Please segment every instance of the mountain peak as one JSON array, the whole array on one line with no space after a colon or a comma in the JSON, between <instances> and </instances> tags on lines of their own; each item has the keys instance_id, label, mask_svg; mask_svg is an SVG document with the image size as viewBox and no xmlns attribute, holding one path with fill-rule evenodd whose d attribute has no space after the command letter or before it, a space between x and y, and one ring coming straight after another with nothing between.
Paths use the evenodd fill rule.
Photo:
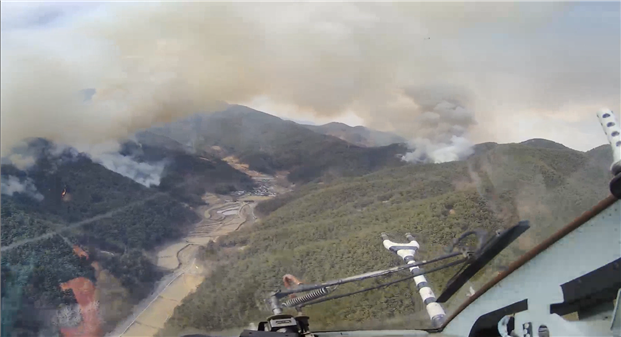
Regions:
<instances>
[{"instance_id":1,"label":"mountain peak","mask_svg":"<svg viewBox=\"0 0 621 337\"><path fill-rule=\"evenodd\" d=\"M370 129L363 126L357 126L353 127L340 122L333 122L317 126L303 125L307 128L315 132L336 137L357 146L370 147L384 146L396 143L404 143L405 139L397 135L388 132L384 132Z\"/></svg>"},{"instance_id":2,"label":"mountain peak","mask_svg":"<svg viewBox=\"0 0 621 337\"><path fill-rule=\"evenodd\" d=\"M330 122L319 126L322 127L331 127L348 128L352 128L352 127L344 123L340 122Z\"/></svg>"},{"instance_id":3,"label":"mountain peak","mask_svg":"<svg viewBox=\"0 0 621 337\"><path fill-rule=\"evenodd\" d=\"M562 150L568 150L569 148L559 143L552 141L544 139L538 138L534 138L521 142L520 144L532 147L539 148L551 149Z\"/></svg>"}]
</instances>

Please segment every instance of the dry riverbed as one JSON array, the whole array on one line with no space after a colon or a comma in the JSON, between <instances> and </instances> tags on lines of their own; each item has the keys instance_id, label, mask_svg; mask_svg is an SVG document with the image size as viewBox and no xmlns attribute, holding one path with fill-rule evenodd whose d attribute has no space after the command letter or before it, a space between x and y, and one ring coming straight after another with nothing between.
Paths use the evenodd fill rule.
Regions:
<instances>
[{"instance_id":1,"label":"dry riverbed","mask_svg":"<svg viewBox=\"0 0 621 337\"><path fill-rule=\"evenodd\" d=\"M192 293L210 271L210 266L197 261L197 254L200 246L205 245L210 241L239 229L243 226L253 224L256 220L254 213L255 201L263 200L267 197L245 197L233 202L231 198L215 196L211 194L204 196L209 205L196 210L202 217L202 221L194 225L184 239L162 246L155 255L156 263L160 268L172 271L158 282L156 289L151 295L134 308L132 315L119 325L109 336L154 336L164 325L166 321L185 297Z\"/></svg>"}]
</instances>

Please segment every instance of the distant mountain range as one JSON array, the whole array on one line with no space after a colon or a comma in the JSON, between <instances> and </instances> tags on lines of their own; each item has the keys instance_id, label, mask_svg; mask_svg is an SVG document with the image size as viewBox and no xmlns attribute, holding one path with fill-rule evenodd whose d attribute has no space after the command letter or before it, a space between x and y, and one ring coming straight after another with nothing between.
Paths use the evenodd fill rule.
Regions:
<instances>
[{"instance_id":1,"label":"distant mountain range","mask_svg":"<svg viewBox=\"0 0 621 337\"><path fill-rule=\"evenodd\" d=\"M359 146L333 136L311 131L308 127L239 105L233 105L224 111L208 114L198 114L161 126L151 128L145 131L172 139L196 151L212 153L220 155L234 155L242 162L248 164L250 169L270 174L280 171L286 171L291 182L307 182L320 178L360 175L388 166L399 166L405 164L398 158L408 150L403 144L395 144L373 148Z\"/></svg>"},{"instance_id":2,"label":"distant mountain range","mask_svg":"<svg viewBox=\"0 0 621 337\"><path fill-rule=\"evenodd\" d=\"M384 146L397 143L405 143L406 139L395 134L374 130L361 126L352 127L342 123L334 122L322 125L303 125L312 131L336 137L355 145L366 147L373 147Z\"/></svg>"}]
</instances>

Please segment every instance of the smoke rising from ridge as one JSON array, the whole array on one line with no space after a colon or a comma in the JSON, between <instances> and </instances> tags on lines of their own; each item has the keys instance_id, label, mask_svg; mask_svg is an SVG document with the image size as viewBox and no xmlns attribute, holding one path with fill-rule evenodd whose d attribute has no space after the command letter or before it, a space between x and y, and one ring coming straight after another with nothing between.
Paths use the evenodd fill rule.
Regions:
<instances>
[{"instance_id":1,"label":"smoke rising from ridge","mask_svg":"<svg viewBox=\"0 0 621 337\"><path fill-rule=\"evenodd\" d=\"M124 156L117 153L107 153L96 158L96 162L98 162L108 169L131 179L147 187L158 186L160 182L166 163L164 162L152 163L140 162L136 161L130 157Z\"/></svg>"},{"instance_id":2,"label":"smoke rising from ridge","mask_svg":"<svg viewBox=\"0 0 621 337\"><path fill-rule=\"evenodd\" d=\"M110 170L133 180L147 187L155 186L159 186L167 161L163 160L158 162L143 162L137 161L133 155L122 155L120 152L121 146L118 142L110 140L91 146L79 146L78 150L87 154L95 162L100 164Z\"/></svg>"},{"instance_id":3,"label":"smoke rising from ridge","mask_svg":"<svg viewBox=\"0 0 621 337\"><path fill-rule=\"evenodd\" d=\"M612 33L604 35L589 31L564 39L557 36L567 28L550 24L571 10L571 4L437 4L433 3L361 4L278 3L270 4L173 3L114 3L43 28L15 28L2 31L2 153L24 137L43 137L74 146L124 138L141 129L195 112L221 110L221 102L246 103L259 96L322 116L333 116L352 110L370 127L398 133L419 143L447 144L461 148L461 137L480 141L517 132L503 121L501 113L536 113L549 108L557 118L568 118L568 113L558 114L559 109L589 113L588 106L619 106L619 69L618 16L597 17L598 22L612 23ZM599 50L598 62L590 62L591 50ZM84 99L84 89L94 88L91 99ZM442 122L434 123L435 114L441 116ZM618 14L618 4L610 4Z\"/></svg>"},{"instance_id":4,"label":"smoke rising from ridge","mask_svg":"<svg viewBox=\"0 0 621 337\"><path fill-rule=\"evenodd\" d=\"M19 177L8 175L10 176L3 176L1 183L1 194L12 196L15 193L22 193L27 195L33 198L38 201L42 201L45 197L40 193L39 193L34 183L30 178L26 178L21 181Z\"/></svg>"},{"instance_id":5,"label":"smoke rising from ridge","mask_svg":"<svg viewBox=\"0 0 621 337\"><path fill-rule=\"evenodd\" d=\"M417 127L416 136L409 144L414 150L405 154L403 160L413 162L427 161L437 163L453 161L463 159L473 153L472 146L474 145L468 138L468 133L477 123L473 112L464 107L470 100L469 93L456 87L429 86L415 88L408 88L407 95L418 105L409 109L417 113L413 121Z\"/></svg>"}]
</instances>

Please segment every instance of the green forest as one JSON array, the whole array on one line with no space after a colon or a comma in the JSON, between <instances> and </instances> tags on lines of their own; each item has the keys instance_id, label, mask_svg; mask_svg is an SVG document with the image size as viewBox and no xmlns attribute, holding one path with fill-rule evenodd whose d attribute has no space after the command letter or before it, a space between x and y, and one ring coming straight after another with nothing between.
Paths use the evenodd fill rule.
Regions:
<instances>
[{"instance_id":1,"label":"green forest","mask_svg":"<svg viewBox=\"0 0 621 337\"><path fill-rule=\"evenodd\" d=\"M95 260L120 282L130 295L126 300L128 305L135 303L148 294L154 284L162 275L144 254L146 250L183 235L184 227L199 220L195 213L167 193L146 187L109 170L81 155L53 156L44 153L35 165L26 172L9 165L2 165L3 180L8 175L31 179L44 198L40 202L23 193L15 193L11 196L3 195L1 208L2 230L2 336L57 335L58 328L50 325L50 315L61 306L75 303L72 292L61 292L60 284L82 275L96 283L95 272L91 264ZM77 256L73 251L72 245L77 245L89 252L89 260ZM27 242L35 237L39 241Z\"/></svg>"},{"instance_id":2,"label":"green forest","mask_svg":"<svg viewBox=\"0 0 621 337\"><path fill-rule=\"evenodd\" d=\"M186 298L160 332L161 336L174 335L182 331L216 332L234 328L240 329L269 315L262 300L267 293L281 286L281 276L290 272L309 284L398 265L399 259L384 249L379 234L386 231L396 241L405 242L403 234L409 232L415 234L421 244L419 259L428 259L440 255L453 238L470 229L498 230L514 225L521 220L530 220L531 229L499 255L489 266L471 280L476 288L525 251L608 195L610 149L604 146L585 153L567 149L559 149L544 141L531 144L483 144L469 160L440 164L410 165L386 169L359 177L343 178L327 183L303 185L292 193L258 204L257 209L264 217L258 225L243 229L218 240L215 254L212 250L205 258L220 265L199 287L194 295ZM365 293L305 308L305 313L311 317L311 329L410 328L427 328L429 324L412 283L405 282L382 290ZM455 270L451 269L432 274L428 278L438 296ZM360 284L340 286L339 293L357 289L388 280L371 280ZM455 295L445 306L449 312L466 298L463 292Z\"/></svg>"},{"instance_id":3,"label":"green forest","mask_svg":"<svg viewBox=\"0 0 621 337\"><path fill-rule=\"evenodd\" d=\"M213 331L242 327L265 318L264 295L280 285L282 275L289 272L308 282L316 282L397 265L400 261L381 246L380 232L387 232L398 242L406 231L415 233L422 245L418 258L436 257L452 239L468 229L494 230L511 226L521 220L530 220L532 228L472 281L478 285L525 250L607 195L609 148L604 146L585 153L563 148L546 141L503 145L488 143L476 146L474 155L466 161L438 164L406 165L395 156L399 146L369 149L361 155L357 147L323 150L321 143L307 160L301 154L304 147L302 139L291 155L291 174L301 174L314 182L299 184L293 192L258 204L256 211L263 218L259 224L220 238L202 257L216 268L192 297L186 298L161 333L167 336L186 329ZM96 164L87 156L73 152L53 153L50 142L35 140L39 160L25 172L11 165L2 165L2 175L31 180L43 199L38 200L24 192L2 196L2 336L58 335L58 329L49 319L59 307L76 304L71 291L61 292L59 285L81 275L98 284L92 262L97 261L110 276L101 290L115 298L106 309L111 318L104 329L112 329L132 305L148 294L161 275L144 253L183 234L186 227L200 219L190 207L203 204L199 197L206 191L225 193L252 186L252 179L207 152L188 154L177 142L155 136L151 145L124 144L124 153L144 162L170 161L158 188L148 188ZM313 329L364 327L425 327L427 320L409 282L308 308ZM439 295L455 268L428 276ZM361 284L340 286L339 293L388 280L370 280ZM71 248L76 244L89 253L89 259L79 258ZM282 160L290 155L273 150Z\"/></svg>"}]
</instances>

